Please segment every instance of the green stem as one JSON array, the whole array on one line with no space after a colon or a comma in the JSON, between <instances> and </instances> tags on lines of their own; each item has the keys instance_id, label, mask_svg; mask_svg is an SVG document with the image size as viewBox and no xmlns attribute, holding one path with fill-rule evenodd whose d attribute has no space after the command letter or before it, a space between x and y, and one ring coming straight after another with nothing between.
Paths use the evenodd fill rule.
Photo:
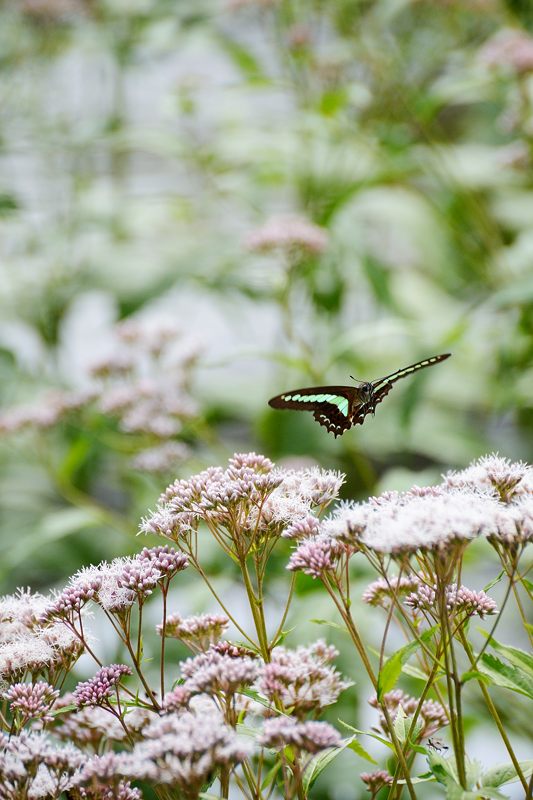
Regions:
<instances>
[{"instance_id":1,"label":"green stem","mask_svg":"<svg viewBox=\"0 0 533 800\"><path fill-rule=\"evenodd\" d=\"M478 679L478 684L483 695L485 702L503 741L521 783L526 792L526 798L528 795L528 785L525 777L522 771L497 710L491 698L485 683L482 679ZM476 660L470 644L465 636L464 631L459 631L459 637L462 645L473 669L475 669L476 664Z\"/></svg>"}]
</instances>

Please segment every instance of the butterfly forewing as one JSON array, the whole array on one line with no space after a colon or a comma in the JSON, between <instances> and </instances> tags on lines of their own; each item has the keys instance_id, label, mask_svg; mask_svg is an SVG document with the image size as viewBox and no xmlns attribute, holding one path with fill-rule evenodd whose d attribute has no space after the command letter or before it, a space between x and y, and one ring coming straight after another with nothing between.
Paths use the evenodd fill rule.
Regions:
<instances>
[{"instance_id":1,"label":"butterfly forewing","mask_svg":"<svg viewBox=\"0 0 533 800\"><path fill-rule=\"evenodd\" d=\"M436 364L450 357L451 353L447 353L428 358L403 368L389 375L373 381L373 387L376 388L385 381L391 384L395 383L398 380L419 370Z\"/></svg>"}]
</instances>

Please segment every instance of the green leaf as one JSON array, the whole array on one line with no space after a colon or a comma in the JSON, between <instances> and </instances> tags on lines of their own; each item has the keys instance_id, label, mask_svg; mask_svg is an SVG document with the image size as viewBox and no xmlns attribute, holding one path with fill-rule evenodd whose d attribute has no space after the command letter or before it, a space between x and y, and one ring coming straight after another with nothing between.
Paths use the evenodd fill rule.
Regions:
<instances>
[{"instance_id":1,"label":"green leaf","mask_svg":"<svg viewBox=\"0 0 533 800\"><path fill-rule=\"evenodd\" d=\"M347 748L350 740L346 740L341 746L322 751L313 757L304 772L303 779L303 784L306 795L318 777L330 763Z\"/></svg>"},{"instance_id":2,"label":"green leaf","mask_svg":"<svg viewBox=\"0 0 533 800\"><path fill-rule=\"evenodd\" d=\"M269 771L265 777L261 786L261 789L264 790L271 786L276 775L281 768L282 765L280 761L278 760Z\"/></svg>"},{"instance_id":3,"label":"green leaf","mask_svg":"<svg viewBox=\"0 0 533 800\"><path fill-rule=\"evenodd\" d=\"M339 724L346 728L354 733L368 736L378 741L386 746L390 749L394 751L394 747L390 741L372 732L360 730L343 721L340 719L338 719Z\"/></svg>"},{"instance_id":4,"label":"green leaf","mask_svg":"<svg viewBox=\"0 0 533 800\"><path fill-rule=\"evenodd\" d=\"M533 680L524 671L517 667L505 664L494 656L485 652L481 658L478 666L479 670L488 675L495 684L501 687L506 688L533 699Z\"/></svg>"},{"instance_id":5,"label":"green leaf","mask_svg":"<svg viewBox=\"0 0 533 800\"><path fill-rule=\"evenodd\" d=\"M486 585L483 588L483 592L487 592L494 586L499 583L505 574L505 570L502 570L495 578Z\"/></svg>"},{"instance_id":6,"label":"green leaf","mask_svg":"<svg viewBox=\"0 0 533 800\"><path fill-rule=\"evenodd\" d=\"M359 756L364 759L375 765L378 763L365 749L358 740L356 736L351 738L351 739L347 747Z\"/></svg>"},{"instance_id":7,"label":"green leaf","mask_svg":"<svg viewBox=\"0 0 533 800\"><path fill-rule=\"evenodd\" d=\"M403 664L401 672L411 677L427 682L429 676L418 668L412 665L408 664ZM437 677L438 673L437 674L435 677Z\"/></svg>"},{"instance_id":8,"label":"green leaf","mask_svg":"<svg viewBox=\"0 0 533 800\"><path fill-rule=\"evenodd\" d=\"M495 787L512 782L518 779L515 767L512 763L506 763L494 767L486 771L482 776L482 787ZM530 778L533 773L533 760L529 760L519 762L520 769L526 779Z\"/></svg>"},{"instance_id":9,"label":"green leaf","mask_svg":"<svg viewBox=\"0 0 533 800\"><path fill-rule=\"evenodd\" d=\"M454 759L452 758L447 759L437 753L431 752L428 757L428 762L432 773L439 782L445 785L448 780L450 780L458 784L458 778Z\"/></svg>"},{"instance_id":10,"label":"green leaf","mask_svg":"<svg viewBox=\"0 0 533 800\"><path fill-rule=\"evenodd\" d=\"M323 619L317 619L315 618L310 620L312 623L329 627L347 634L347 631L345 627L335 622L329 620Z\"/></svg>"},{"instance_id":11,"label":"green leaf","mask_svg":"<svg viewBox=\"0 0 533 800\"><path fill-rule=\"evenodd\" d=\"M491 683L491 679L487 675L482 673L477 670L471 670L466 672L461 675L461 683L465 683L471 680L482 680L487 683Z\"/></svg>"},{"instance_id":12,"label":"green leaf","mask_svg":"<svg viewBox=\"0 0 533 800\"><path fill-rule=\"evenodd\" d=\"M420 646L421 642L416 640L406 645L394 653L384 664L378 675L377 697L380 701L385 694L393 689L401 673L402 667ZM437 627L438 626L434 626L420 635L420 640L424 643L431 639Z\"/></svg>"},{"instance_id":13,"label":"green leaf","mask_svg":"<svg viewBox=\"0 0 533 800\"><path fill-rule=\"evenodd\" d=\"M525 651L518 648L503 644L485 634L489 640L489 645L517 667L524 670L533 680L533 656Z\"/></svg>"},{"instance_id":14,"label":"green leaf","mask_svg":"<svg viewBox=\"0 0 533 800\"><path fill-rule=\"evenodd\" d=\"M231 59L233 63L239 70L243 76L253 83L268 83L267 77L263 69L253 53L252 49L246 47L237 41L225 35L220 35L217 37L219 43L226 53Z\"/></svg>"},{"instance_id":15,"label":"green leaf","mask_svg":"<svg viewBox=\"0 0 533 800\"><path fill-rule=\"evenodd\" d=\"M523 577L519 580L529 592L533 593L533 582L526 578L527 577Z\"/></svg>"}]
</instances>

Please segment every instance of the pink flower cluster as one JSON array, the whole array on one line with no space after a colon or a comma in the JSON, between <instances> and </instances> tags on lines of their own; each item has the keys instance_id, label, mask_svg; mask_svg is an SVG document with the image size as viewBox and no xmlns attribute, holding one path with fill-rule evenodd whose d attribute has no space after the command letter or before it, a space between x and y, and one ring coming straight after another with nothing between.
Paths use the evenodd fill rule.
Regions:
<instances>
[{"instance_id":1,"label":"pink flower cluster","mask_svg":"<svg viewBox=\"0 0 533 800\"><path fill-rule=\"evenodd\" d=\"M94 677L84 682L80 682L76 687L73 694L74 700L79 707L87 705L102 705L109 698L120 682L123 676L132 674L131 670L127 665L121 664L114 664L112 665L103 667L96 673Z\"/></svg>"},{"instance_id":2,"label":"pink flower cluster","mask_svg":"<svg viewBox=\"0 0 533 800\"><path fill-rule=\"evenodd\" d=\"M299 647L294 650L278 647L273 651L271 662L263 665L259 675L258 688L272 703L281 703L284 709L299 717L312 710L316 711L336 702L341 692L352 684L343 680L341 676L330 663L339 653L333 646L326 645L321 639L308 647Z\"/></svg>"},{"instance_id":3,"label":"pink flower cluster","mask_svg":"<svg viewBox=\"0 0 533 800\"><path fill-rule=\"evenodd\" d=\"M344 478L337 472L315 469L291 470L276 468L270 460L254 453L233 455L226 469L212 467L186 480L179 480L169 486L160 499L156 511L142 522L141 532L154 533L176 541L198 527L201 520L209 525L225 529L235 536L236 520L241 534L246 532L257 536L280 535L286 527L308 518L312 509L322 510L336 497Z\"/></svg>"}]
</instances>

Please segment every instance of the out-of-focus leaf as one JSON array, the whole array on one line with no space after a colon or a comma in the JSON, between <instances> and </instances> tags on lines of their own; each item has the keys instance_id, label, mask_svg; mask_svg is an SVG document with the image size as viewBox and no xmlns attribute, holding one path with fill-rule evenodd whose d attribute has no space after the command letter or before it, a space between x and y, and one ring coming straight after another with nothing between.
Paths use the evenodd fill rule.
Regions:
<instances>
[{"instance_id":1,"label":"out-of-focus leaf","mask_svg":"<svg viewBox=\"0 0 533 800\"><path fill-rule=\"evenodd\" d=\"M422 642L426 643L431 640L438 626L434 626L420 634L420 641L413 641L396 651L384 664L378 675L378 682L377 691L378 699L382 699L383 695L393 689L401 673L402 667L420 646Z\"/></svg>"},{"instance_id":2,"label":"out-of-focus leaf","mask_svg":"<svg viewBox=\"0 0 533 800\"><path fill-rule=\"evenodd\" d=\"M482 787L495 787L518 780L515 766L510 761L509 763L498 765L484 772L482 776ZM519 762L520 768L525 778L529 779L533 773L533 759Z\"/></svg>"},{"instance_id":3,"label":"out-of-focus leaf","mask_svg":"<svg viewBox=\"0 0 533 800\"><path fill-rule=\"evenodd\" d=\"M495 657L485 652L478 663L478 670L489 676L493 683L501 687L506 688L533 699L533 682L527 673L517 667L505 664Z\"/></svg>"}]
</instances>

